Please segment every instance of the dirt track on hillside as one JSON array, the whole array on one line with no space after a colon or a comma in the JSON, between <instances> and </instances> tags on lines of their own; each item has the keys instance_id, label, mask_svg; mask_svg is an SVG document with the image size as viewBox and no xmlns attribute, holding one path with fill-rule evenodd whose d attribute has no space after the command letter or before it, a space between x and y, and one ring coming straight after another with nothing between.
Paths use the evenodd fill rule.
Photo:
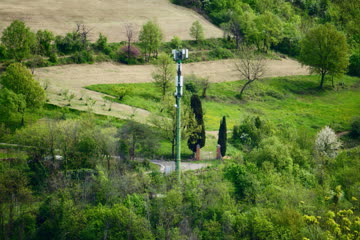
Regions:
<instances>
[{"instance_id":1,"label":"dirt track on hillside","mask_svg":"<svg viewBox=\"0 0 360 240\"><path fill-rule=\"evenodd\" d=\"M108 37L109 42L115 42L125 40L124 23L132 23L138 31L147 20L153 19L158 22L165 35L165 40L169 40L176 35L183 39L190 39L189 32L189 28L194 21L199 20L204 27L206 37L222 37L222 31L204 19L203 17L191 10L171 4L169 0L56 0L0 0L0 32L15 19L22 19L34 31L41 29L47 29L52 31L56 34L64 35L65 33L73 31L77 23L81 23L86 24L91 30L91 39L96 40L100 32Z\"/></svg>"},{"instance_id":2,"label":"dirt track on hillside","mask_svg":"<svg viewBox=\"0 0 360 240\"><path fill-rule=\"evenodd\" d=\"M144 122L149 114L147 111L133 108L127 105L113 103L111 107L113 111L108 111L109 107L109 103L103 100L104 94L86 90L83 87L94 84L127 83L140 83L152 81L151 74L153 70L153 65L147 65L131 66L111 63L100 63L90 65L86 64L80 65L66 65L36 69L35 74L36 78L43 82L46 78L49 82L48 97L51 103L62 106L66 104L64 97L58 94L64 90L67 89L76 95L71 107L80 110L87 110L88 106L85 105L85 101L78 100L83 93L97 102L92 109L95 113L114 116L122 118L128 118L132 115L136 120ZM184 64L183 69L184 75L194 73L199 76L208 77L211 82L235 81L240 79L239 75L235 69L233 60L221 60L223 61L202 62L196 63ZM295 61L290 59L284 59L280 60L269 60L267 64L267 71L264 77L286 76L293 75L304 75L308 74L308 70Z\"/></svg>"}]
</instances>

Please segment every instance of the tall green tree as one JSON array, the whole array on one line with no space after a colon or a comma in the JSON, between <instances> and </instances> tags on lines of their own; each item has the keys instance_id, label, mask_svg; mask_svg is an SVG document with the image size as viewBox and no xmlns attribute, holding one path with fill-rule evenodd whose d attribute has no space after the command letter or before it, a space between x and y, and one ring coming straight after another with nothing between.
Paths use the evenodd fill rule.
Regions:
<instances>
[{"instance_id":1,"label":"tall green tree","mask_svg":"<svg viewBox=\"0 0 360 240\"><path fill-rule=\"evenodd\" d=\"M199 21L194 21L190 29L190 36L194 38L198 44L199 42L200 41L204 40L205 36L204 37L204 32L203 27Z\"/></svg>"},{"instance_id":2,"label":"tall green tree","mask_svg":"<svg viewBox=\"0 0 360 240\"><path fill-rule=\"evenodd\" d=\"M51 45L53 40L55 39L53 33L47 30L38 30L36 34L36 39L37 49L36 49L38 54L43 56L47 56L49 57L51 55L52 45Z\"/></svg>"},{"instance_id":3,"label":"tall green tree","mask_svg":"<svg viewBox=\"0 0 360 240\"><path fill-rule=\"evenodd\" d=\"M165 96L172 84L176 74L176 66L174 62L170 56L164 53L160 54L156 62L155 63L155 69L152 75L154 81L156 86L161 90L163 100Z\"/></svg>"},{"instance_id":4,"label":"tall green tree","mask_svg":"<svg viewBox=\"0 0 360 240\"><path fill-rule=\"evenodd\" d=\"M152 21L148 21L147 23L143 25L141 32L140 30L139 39L144 52L145 60L146 61L148 61L153 54L156 58L157 56L159 47L160 47L163 38L163 34L159 26L156 22Z\"/></svg>"},{"instance_id":5,"label":"tall green tree","mask_svg":"<svg viewBox=\"0 0 360 240\"><path fill-rule=\"evenodd\" d=\"M255 27L251 37L253 41L256 45L259 50L266 52L269 50L271 46L276 44L280 42L283 36L283 29L282 22L279 17L270 12L267 11L259 16L254 20L255 24Z\"/></svg>"},{"instance_id":6,"label":"tall green tree","mask_svg":"<svg viewBox=\"0 0 360 240\"><path fill-rule=\"evenodd\" d=\"M233 37L235 40L237 50L240 46L240 43L243 39L245 34L244 31L244 25L243 27L241 16L237 14L232 13L229 22L222 24L222 27L226 33Z\"/></svg>"},{"instance_id":7,"label":"tall green tree","mask_svg":"<svg viewBox=\"0 0 360 240\"><path fill-rule=\"evenodd\" d=\"M21 61L30 56L31 50L35 43L35 39L34 35L30 30L25 24L25 23L19 20L15 20L4 30L2 35L1 40L6 49L8 57L12 59L13 57L17 61Z\"/></svg>"},{"instance_id":8,"label":"tall green tree","mask_svg":"<svg viewBox=\"0 0 360 240\"><path fill-rule=\"evenodd\" d=\"M190 105L195 117L197 127L192 127L189 129L195 129L190 135L188 141L188 146L191 151L196 152L196 146L199 144L201 148L205 146L206 137L205 128L203 117L203 113L201 101L199 97L199 96L194 94L193 96L192 94Z\"/></svg>"},{"instance_id":9,"label":"tall green tree","mask_svg":"<svg viewBox=\"0 0 360 240\"><path fill-rule=\"evenodd\" d=\"M38 82L34 79L30 71L20 63L14 63L9 66L3 74L0 79L0 84L5 88L9 90L14 93L9 95L9 91L6 96L11 97L13 103L16 103L18 112L22 114L21 124L24 125L24 115L26 109L31 109L35 110L41 108L45 101L45 92Z\"/></svg>"},{"instance_id":10,"label":"tall green tree","mask_svg":"<svg viewBox=\"0 0 360 240\"><path fill-rule=\"evenodd\" d=\"M300 62L305 65L309 66L310 70L321 75L320 88L322 88L325 81L325 77L327 74L338 75L345 73L349 64L348 46L345 35L341 32L337 31L333 25L329 24L325 24L314 28L309 31L301 42Z\"/></svg>"},{"instance_id":11,"label":"tall green tree","mask_svg":"<svg viewBox=\"0 0 360 240\"><path fill-rule=\"evenodd\" d=\"M158 136L152 129L145 125L133 121L129 121L129 122L125 124L120 128L118 132L118 136L120 137L120 141L119 145L120 155L125 158L130 158L128 159L133 160L140 155L144 156L148 156L153 155L159 144Z\"/></svg>"},{"instance_id":12,"label":"tall green tree","mask_svg":"<svg viewBox=\"0 0 360 240\"><path fill-rule=\"evenodd\" d=\"M11 90L17 94L21 94L24 96L27 108L37 109L43 106L45 99L45 92L41 86L40 86L39 82L34 79L32 74L26 67L19 63L14 63L9 66L0 78L0 82L4 88Z\"/></svg>"},{"instance_id":13,"label":"tall green tree","mask_svg":"<svg viewBox=\"0 0 360 240\"><path fill-rule=\"evenodd\" d=\"M6 169L2 168L0 171L0 211L1 209L0 217L0 226L1 228L0 233L3 232L0 236L2 235L6 236L1 239L19 239L17 234L14 230L14 223L16 219L20 214L19 210L21 205L28 203L32 196L30 188L28 186L28 179L24 171L14 168L10 168ZM4 214L7 213L7 216Z\"/></svg>"},{"instance_id":14,"label":"tall green tree","mask_svg":"<svg viewBox=\"0 0 360 240\"><path fill-rule=\"evenodd\" d=\"M227 133L226 118L224 115L220 123L218 138L218 142L217 142L221 147L221 156L225 156L226 152L227 138Z\"/></svg>"},{"instance_id":15,"label":"tall green tree","mask_svg":"<svg viewBox=\"0 0 360 240\"><path fill-rule=\"evenodd\" d=\"M6 88L2 88L1 90L0 88L0 122L4 122L6 124L11 121L16 119L18 115L22 113L26 106L26 104L24 98L22 94L17 94L10 90Z\"/></svg>"}]
</instances>

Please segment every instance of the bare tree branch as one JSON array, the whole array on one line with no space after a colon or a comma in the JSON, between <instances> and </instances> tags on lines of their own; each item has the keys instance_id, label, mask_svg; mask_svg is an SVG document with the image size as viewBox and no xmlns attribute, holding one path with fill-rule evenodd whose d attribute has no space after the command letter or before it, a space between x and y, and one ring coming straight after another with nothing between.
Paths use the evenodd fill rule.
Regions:
<instances>
[{"instance_id":1,"label":"bare tree branch","mask_svg":"<svg viewBox=\"0 0 360 240\"><path fill-rule=\"evenodd\" d=\"M239 51L239 56L235 61L235 66L236 70L240 73L241 78L245 78L247 80L246 82L240 91L239 98L242 98L242 95L246 87L253 82L263 76L266 70L266 63L265 59L254 53L254 49L250 47L244 46L242 46L240 52Z\"/></svg>"}]
</instances>

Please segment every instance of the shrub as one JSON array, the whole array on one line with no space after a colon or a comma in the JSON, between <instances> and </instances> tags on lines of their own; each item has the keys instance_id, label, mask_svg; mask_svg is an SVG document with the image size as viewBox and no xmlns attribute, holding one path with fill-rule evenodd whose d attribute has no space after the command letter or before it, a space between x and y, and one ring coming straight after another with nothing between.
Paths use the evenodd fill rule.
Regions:
<instances>
[{"instance_id":1,"label":"shrub","mask_svg":"<svg viewBox=\"0 0 360 240\"><path fill-rule=\"evenodd\" d=\"M138 59L141 55L141 53L140 51L136 46L132 45L131 44L129 51L127 46L123 46L119 48L117 59L119 62L129 64L135 64L140 60Z\"/></svg>"},{"instance_id":2,"label":"shrub","mask_svg":"<svg viewBox=\"0 0 360 240\"><path fill-rule=\"evenodd\" d=\"M55 51L52 51L51 54L50 52L49 61L53 63L57 63L58 59L58 57Z\"/></svg>"},{"instance_id":3,"label":"shrub","mask_svg":"<svg viewBox=\"0 0 360 240\"><path fill-rule=\"evenodd\" d=\"M100 32L98 40L94 43L94 46L93 44L95 50L102 52L107 55L109 55L111 53L111 49L108 45L107 41L107 37L103 35Z\"/></svg>"},{"instance_id":4,"label":"shrub","mask_svg":"<svg viewBox=\"0 0 360 240\"><path fill-rule=\"evenodd\" d=\"M356 138L360 137L360 117L358 117L354 119L351 125L351 136L355 138Z\"/></svg>"},{"instance_id":5,"label":"shrub","mask_svg":"<svg viewBox=\"0 0 360 240\"><path fill-rule=\"evenodd\" d=\"M6 49L4 45L2 44L0 44L0 60L2 60L6 58Z\"/></svg>"},{"instance_id":6,"label":"shrub","mask_svg":"<svg viewBox=\"0 0 360 240\"><path fill-rule=\"evenodd\" d=\"M85 51L83 51L77 52L73 54L71 58L72 58L73 62L78 64L85 63L93 63L94 61L94 57L92 52L83 50Z\"/></svg>"},{"instance_id":7,"label":"shrub","mask_svg":"<svg viewBox=\"0 0 360 240\"><path fill-rule=\"evenodd\" d=\"M259 145L259 147L252 151L249 156L248 155L249 159L255 163L261 168L265 162L269 162L275 166L279 170L292 171L293 163L288 146L282 142L277 138L277 137L273 136L268 138L263 139Z\"/></svg>"},{"instance_id":8,"label":"shrub","mask_svg":"<svg viewBox=\"0 0 360 240\"><path fill-rule=\"evenodd\" d=\"M170 44L171 48L174 49L178 49L182 48L182 41L178 36L174 36L171 41Z\"/></svg>"},{"instance_id":9,"label":"shrub","mask_svg":"<svg viewBox=\"0 0 360 240\"><path fill-rule=\"evenodd\" d=\"M234 126L232 140L233 144L238 147L252 148L258 145L263 137L268 135L271 131L271 129L268 123L262 120L258 117L247 117L241 124L237 126Z\"/></svg>"},{"instance_id":10,"label":"shrub","mask_svg":"<svg viewBox=\"0 0 360 240\"><path fill-rule=\"evenodd\" d=\"M95 60L95 62L107 62L111 61L111 58L107 55L103 53L98 53L100 54L96 55Z\"/></svg>"},{"instance_id":11,"label":"shrub","mask_svg":"<svg viewBox=\"0 0 360 240\"><path fill-rule=\"evenodd\" d=\"M294 39L286 37L284 38L283 38L281 42L280 42L275 46L272 48L275 49L275 50L293 57L298 56L300 52L300 44L298 39Z\"/></svg>"},{"instance_id":12,"label":"shrub","mask_svg":"<svg viewBox=\"0 0 360 240\"><path fill-rule=\"evenodd\" d=\"M87 45L86 43L84 44L81 38L81 37L80 33L74 32L70 33L67 33L67 35L63 37L64 36L57 36L55 39L55 44L58 51L65 54L69 54L72 53L86 49Z\"/></svg>"},{"instance_id":13,"label":"shrub","mask_svg":"<svg viewBox=\"0 0 360 240\"><path fill-rule=\"evenodd\" d=\"M349 75L358 76L360 76L360 50L356 51L358 52L353 53L353 54L350 58L350 59L349 72L348 70Z\"/></svg>"},{"instance_id":14,"label":"shrub","mask_svg":"<svg viewBox=\"0 0 360 240\"><path fill-rule=\"evenodd\" d=\"M216 48L216 49L209 52L209 56L213 59L226 59L234 57L233 53L230 50L222 48Z\"/></svg>"},{"instance_id":15,"label":"shrub","mask_svg":"<svg viewBox=\"0 0 360 240\"><path fill-rule=\"evenodd\" d=\"M115 94L118 100L122 101L123 100L125 96L129 95L130 91L131 92L129 88L121 87L115 87L114 86L113 91Z\"/></svg>"},{"instance_id":16,"label":"shrub","mask_svg":"<svg viewBox=\"0 0 360 240\"><path fill-rule=\"evenodd\" d=\"M337 150L341 147L341 143L337 138L337 137L335 133L330 127L326 126L317 134L315 142L315 151L321 155L323 155L331 158L335 158L337 154Z\"/></svg>"}]
</instances>

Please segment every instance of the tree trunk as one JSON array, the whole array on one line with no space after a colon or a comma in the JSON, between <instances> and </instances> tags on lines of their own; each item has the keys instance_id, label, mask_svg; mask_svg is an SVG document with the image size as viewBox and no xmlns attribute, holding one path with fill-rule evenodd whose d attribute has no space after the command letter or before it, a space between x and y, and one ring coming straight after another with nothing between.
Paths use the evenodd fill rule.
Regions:
<instances>
[{"instance_id":1,"label":"tree trunk","mask_svg":"<svg viewBox=\"0 0 360 240\"><path fill-rule=\"evenodd\" d=\"M202 94L202 98L206 98L208 96L206 94L207 88L203 88Z\"/></svg>"},{"instance_id":2,"label":"tree trunk","mask_svg":"<svg viewBox=\"0 0 360 240\"><path fill-rule=\"evenodd\" d=\"M12 198L9 208L9 215L8 228L7 235L11 237L10 238L12 237L13 229L14 212L15 197L13 193L12 194L11 198Z\"/></svg>"},{"instance_id":3,"label":"tree trunk","mask_svg":"<svg viewBox=\"0 0 360 240\"><path fill-rule=\"evenodd\" d=\"M239 95L239 98L242 99L242 95L245 89L252 81L248 80L242 88Z\"/></svg>"},{"instance_id":4,"label":"tree trunk","mask_svg":"<svg viewBox=\"0 0 360 240\"><path fill-rule=\"evenodd\" d=\"M323 86L325 79L326 72L321 72L321 76L320 89L324 88L323 87Z\"/></svg>"},{"instance_id":5,"label":"tree trunk","mask_svg":"<svg viewBox=\"0 0 360 240\"><path fill-rule=\"evenodd\" d=\"M127 56L128 54L127 58L128 56L128 62L130 58L130 53L131 43L132 42L128 41L128 51L126 52L128 52Z\"/></svg>"}]
</instances>

